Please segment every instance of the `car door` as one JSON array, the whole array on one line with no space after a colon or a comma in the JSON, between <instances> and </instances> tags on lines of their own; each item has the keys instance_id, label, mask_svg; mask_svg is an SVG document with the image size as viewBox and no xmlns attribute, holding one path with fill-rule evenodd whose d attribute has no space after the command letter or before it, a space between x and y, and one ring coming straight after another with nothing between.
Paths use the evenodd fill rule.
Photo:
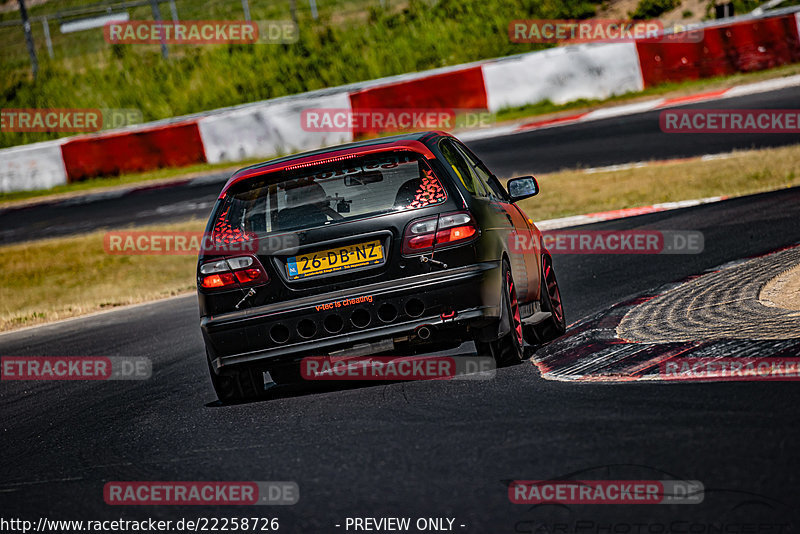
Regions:
<instances>
[{"instance_id":1,"label":"car door","mask_svg":"<svg viewBox=\"0 0 800 534\"><path fill-rule=\"evenodd\" d=\"M510 257L513 276L517 286L517 297L522 302L529 302L538 299L539 279L540 274L538 262L540 247L539 240L535 233L531 222L522 210L509 200L508 196L499 181L477 157L463 144L456 142L456 147L466 160L475 179L480 182L488 194L488 199L494 210L503 214L509 225L509 231L506 240ZM517 244L524 244L521 250Z\"/></svg>"},{"instance_id":2,"label":"car door","mask_svg":"<svg viewBox=\"0 0 800 534\"><path fill-rule=\"evenodd\" d=\"M480 240L478 253L480 261L493 260L499 258L508 234L513 228L512 222L502 207L493 201L490 191L483 182L478 179L470 164L462 151L458 149L453 139L445 138L439 141L439 148L443 155L446 162L468 193L472 197L471 208L478 219L482 228L490 238Z\"/></svg>"}]
</instances>

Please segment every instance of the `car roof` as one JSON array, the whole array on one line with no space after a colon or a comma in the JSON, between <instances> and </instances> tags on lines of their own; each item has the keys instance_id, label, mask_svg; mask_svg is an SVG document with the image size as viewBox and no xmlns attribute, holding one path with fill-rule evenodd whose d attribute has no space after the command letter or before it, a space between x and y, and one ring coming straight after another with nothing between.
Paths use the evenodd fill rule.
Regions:
<instances>
[{"instance_id":1,"label":"car roof","mask_svg":"<svg viewBox=\"0 0 800 534\"><path fill-rule=\"evenodd\" d=\"M311 166L336 157L349 157L366 154L406 149L420 153L429 159L436 159L428 147L428 143L433 143L441 137L452 137L448 133L437 131L425 131L378 138L338 145L278 158L246 167L235 172L222 189L220 197L234 184L246 179L292 168Z\"/></svg>"}]
</instances>

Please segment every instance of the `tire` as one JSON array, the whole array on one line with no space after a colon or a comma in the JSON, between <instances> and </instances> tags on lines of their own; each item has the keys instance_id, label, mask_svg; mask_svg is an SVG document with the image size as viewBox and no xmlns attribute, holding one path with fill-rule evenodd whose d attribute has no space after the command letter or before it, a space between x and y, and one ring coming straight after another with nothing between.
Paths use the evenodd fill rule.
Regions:
<instances>
[{"instance_id":1,"label":"tire","mask_svg":"<svg viewBox=\"0 0 800 534\"><path fill-rule=\"evenodd\" d=\"M548 255L542 254L542 288L540 302L543 311L551 312L551 317L532 327L536 338L541 345L557 338L564 334L566 330L566 325L562 302L555 271L552 264L552 258Z\"/></svg>"},{"instance_id":2,"label":"tire","mask_svg":"<svg viewBox=\"0 0 800 534\"><path fill-rule=\"evenodd\" d=\"M262 378L260 383L261 372L257 370L245 367L226 370L218 374L214 371L211 365L210 359L207 355L207 361L212 384L219 400L226 404L230 404L250 401L258 399L264 396L263 386L259 387L263 382Z\"/></svg>"},{"instance_id":3,"label":"tire","mask_svg":"<svg viewBox=\"0 0 800 534\"><path fill-rule=\"evenodd\" d=\"M511 328L509 332L493 342L484 342L474 341L479 355L491 354L495 361L498 368L519 364L522 360L524 343L523 339L521 318L513 279L510 268L506 260L503 260L503 275L502 304L505 316L509 319Z\"/></svg>"}]
</instances>

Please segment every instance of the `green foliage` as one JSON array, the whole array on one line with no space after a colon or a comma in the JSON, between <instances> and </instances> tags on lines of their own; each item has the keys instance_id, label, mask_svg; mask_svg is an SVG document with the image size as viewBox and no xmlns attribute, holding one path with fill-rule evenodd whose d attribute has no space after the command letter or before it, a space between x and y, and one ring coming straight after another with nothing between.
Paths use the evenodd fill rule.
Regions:
<instances>
[{"instance_id":1,"label":"green foliage","mask_svg":"<svg viewBox=\"0 0 800 534\"><path fill-rule=\"evenodd\" d=\"M680 0L640 0L635 10L630 15L632 19L645 19L656 18L666 12L670 11L680 5Z\"/></svg>"},{"instance_id":2,"label":"green foliage","mask_svg":"<svg viewBox=\"0 0 800 534\"><path fill-rule=\"evenodd\" d=\"M307 12L299 12L300 42L286 45L170 45L170 58L164 61L157 45L108 45L102 42L94 49L50 60L40 53L40 76L34 83L24 58L18 61L0 60L0 108L60 107L91 108L140 108L145 121L160 119L370 79L530 51L545 45L510 43L507 31L510 20L534 18L583 18L592 16L600 0L498 0L489 4L481 0L439 0L434 5L424 0L411 0L401 8L362 7L346 21L334 10L322 11L320 20L312 21ZM64 134L0 132L0 147L42 140ZM231 14L218 14L217 19L234 18Z\"/></svg>"}]
</instances>

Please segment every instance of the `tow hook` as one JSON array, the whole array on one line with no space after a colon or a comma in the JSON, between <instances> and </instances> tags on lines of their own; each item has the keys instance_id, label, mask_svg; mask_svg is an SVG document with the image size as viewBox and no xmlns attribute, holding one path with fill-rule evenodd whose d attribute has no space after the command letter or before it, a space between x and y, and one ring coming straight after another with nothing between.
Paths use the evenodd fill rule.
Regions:
<instances>
[{"instance_id":1,"label":"tow hook","mask_svg":"<svg viewBox=\"0 0 800 534\"><path fill-rule=\"evenodd\" d=\"M240 307L247 299L256 294L256 290L254 288L250 288L250 289L240 301L235 305L235 309L239 309Z\"/></svg>"},{"instance_id":2,"label":"tow hook","mask_svg":"<svg viewBox=\"0 0 800 534\"><path fill-rule=\"evenodd\" d=\"M420 262L423 263L431 263L435 265L439 266L444 269L447 269L447 264L443 262L441 262L425 256L420 256Z\"/></svg>"}]
</instances>

